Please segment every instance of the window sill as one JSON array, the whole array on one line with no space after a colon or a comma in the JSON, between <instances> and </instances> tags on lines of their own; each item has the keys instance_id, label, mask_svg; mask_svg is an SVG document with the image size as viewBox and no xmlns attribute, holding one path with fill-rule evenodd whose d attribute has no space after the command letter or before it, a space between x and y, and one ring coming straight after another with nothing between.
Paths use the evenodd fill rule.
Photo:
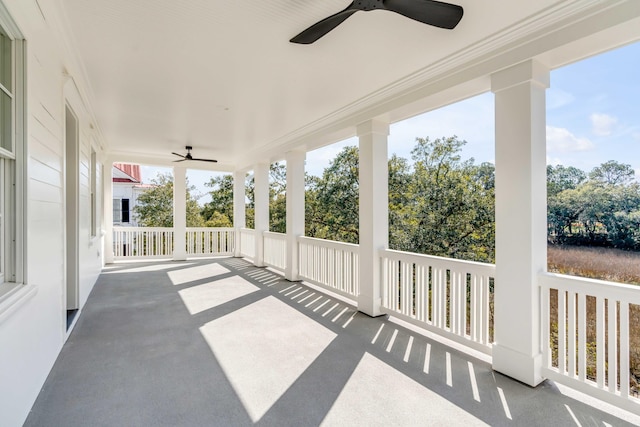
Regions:
<instances>
[{"instance_id":1,"label":"window sill","mask_svg":"<svg viewBox=\"0 0 640 427\"><path fill-rule=\"evenodd\" d=\"M22 305L37 293L37 287L33 285L27 285L11 283L0 284L0 325L7 319Z\"/></svg>"}]
</instances>

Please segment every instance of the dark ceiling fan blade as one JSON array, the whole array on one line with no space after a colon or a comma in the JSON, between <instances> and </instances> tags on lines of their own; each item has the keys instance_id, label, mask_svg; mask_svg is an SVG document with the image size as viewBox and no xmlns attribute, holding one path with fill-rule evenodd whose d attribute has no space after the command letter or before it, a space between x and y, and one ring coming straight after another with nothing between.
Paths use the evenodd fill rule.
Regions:
<instances>
[{"instance_id":1,"label":"dark ceiling fan blade","mask_svg":"<svg viewBox=\"0 0 640 427\"><path fill-rule=\"evenodd\" d=\"M184 158L182 159L173 161L176 162L182 162L187 160L189 159Z\"/></svg>"},{"instance_id":2,"label":"dark ceiling fan blade","mask_svg":"<svg viewBox=\"0 0 640 427\"><path fill-rule=\"evenodd\" d=\"M197 158L193 158L189 160L200 161L208 162L217 163L218 161L214 159L205 159Z\"/></svg>"},{"instance_id":3,"label":"dark ceiling fan blade","mask_svg":"<svg viewBox=\"0 0 640 427\"><path fill-rule=\"evenodd\" d=\"M185 156L178 153L172 152L171 154L184 158L185 158Z\"/></svg>"},{"instance_id":4,"label":"dark ceiling fan blade","mask_svg":"<svg viewBox=\"0 0 640 427\"><path fill-rule=\"evenodd\" d=\"M310 44L316 41L338 26L359 9L354 7L355 2L353 2L345 9L320 21L306 29L291 39L289 42L301 44Z\"/></svg>"},{"instance_id":5,"label":"dark ceiling fan blade","mask_svg":"<svg viewBox=\"0 0 640 427\"><path fill-rule=\"evenodd\" d=\"M457 5L431 0L384 0L383 2L385 9L398 13L404 16L429 25L447 29L453 29L461 21L463 14L463 8Z\"/></svg>"}]
</instances>

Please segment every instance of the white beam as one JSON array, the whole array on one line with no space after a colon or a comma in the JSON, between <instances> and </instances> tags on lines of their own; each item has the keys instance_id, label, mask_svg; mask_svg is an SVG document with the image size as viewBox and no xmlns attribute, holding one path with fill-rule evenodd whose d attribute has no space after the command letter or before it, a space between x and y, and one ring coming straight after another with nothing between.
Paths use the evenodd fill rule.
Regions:
<instances>
[{"instance_id":1,"label":"white beam","mask_svg":"<svg viewBox=\"0 0 640 427\"><path fill-rule=\"evenodd\" d=\"M533 387L542 381L541 370L542 359L540 337L540 292L537 283L537 273L546 270L546 133L545 91L549 84L549 69L532 59L492 75L492 90L495 94L496 171L496 247L495 320L495 343L493 349L493 368Z\"/></svg>"},{"instance_id":2,"label":"white beam","mask_svg":"<svg viewBox=\"0 0 640 427\"><path fill-rule=\"evenodd\" d=\"M379 121L369 121L358 125L357 130L359 138L359 262L360 294L358 298L358 310L372 316L381 316L381 292L379 250L388 248L388 164L387 141L389 130L389 124Z\"/></svg>"},{"instance_id":3,"label":"white beam","mask_svg":"<svg viewBox=\"0 0 640 427\"><path fill-rule=\"evenodd\" d=\"M235 231L235 237L234 256L239 257L241 256L241 241L240 230L246 226L245 195L245 189L246 171L234 171L233 177L234 181L233 186L233 224Z\"/></svg>"},{"instance_id":4,"label":"white beam","mask_svg":"<svg viewBox=\"0 0 640 427\"><path fill-rule=\"evenodd\" d=\"M186 260L186 168L174 166L173 170L174 180L173 205L173 220L174 242L174 247L173 260Z\"/></svg>"},{"instance_id":5,"label":"white beam","mask_svg":"<svg viewBox=\"0 0 640 427\"><path fill-rule=\"evenodd\" d=\"M269 172L270 164L266 163L259 163L254 168L254 172L255 184L254 188L255 206L255 236L256 240L254 265L258 267L264 267L264 240L263 233L269 230Z\"/></svg>"},{"instance_id":6,"label":"white beam","mask_svg":"<svg viewBox=\"0 0 640 427\"><path fill-rule=\"evenodd\" d=\"M299 280L298 273L298 252L297 237L305 235L305 163L306 153L302 151L291 151L286 153L286 215L287 253L285 273L285 278L291 281L295 281Z\"/></svg>"}]
</instances>

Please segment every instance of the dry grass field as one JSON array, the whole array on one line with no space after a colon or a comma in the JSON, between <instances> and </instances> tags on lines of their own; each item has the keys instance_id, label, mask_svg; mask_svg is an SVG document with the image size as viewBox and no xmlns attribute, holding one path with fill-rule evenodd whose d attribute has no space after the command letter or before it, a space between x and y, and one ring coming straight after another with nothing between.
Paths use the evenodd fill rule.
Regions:
<instances>
[{"instance_id":1,"label":"dry grass field","mask_svg":"<svg viewBox=\"0 0 640 427\"><path fill-rule=\"evenodd\" d=\"M640 285L640 253L604 248L567 247L549 246L548 251L548 270L552 272L624 283ZM630 331L630 356L631 386L633 391L638 392L640 377L640 305L630 305L629 315ZM587 338L587 376L595 380L596 360L596 298L588 296L586 302ZM551 341L553 352L552 359L557 367L557 351L558 347L557 326L557 291L553 290L550 295L551 303L550 324L552 336Z\"/></svg>"},{"instance_id":2,"label":"dry grass field","mask_svg":"<svg viewBox=\"0 0 640 427\"><path fill-rule=\"evenodd\" d=\"M548 250L548 271L558 273L625 283L640 285L640 252L632 252L611 248L598 248L549 245Z\"/></svg>"}]
</instances>

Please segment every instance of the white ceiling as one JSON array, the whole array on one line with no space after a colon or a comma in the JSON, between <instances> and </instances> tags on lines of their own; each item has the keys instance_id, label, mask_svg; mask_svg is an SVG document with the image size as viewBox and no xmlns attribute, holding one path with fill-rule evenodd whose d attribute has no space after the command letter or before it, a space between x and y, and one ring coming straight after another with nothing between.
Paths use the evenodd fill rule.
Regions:
<instances>
[{"instance_id":1,"label":"white ceiling","mask_svg":"<svg viewBox=\"0 0 640 427\"><path fill-rule=\"evenodd\" d=\"M74 44L87 73L96 119L110 150L171 159L170 151L181 152L186 144L194 145L194 157L216 157L222 166L243 165L290 142L294 135L302 135L316 123L340 117L345 108L360 103L365 105L370 94L381 93L458 53L529 25L531 18L571 3L598 3L593 1L523 0L461 0L453 2L464 7L466 13L457 28L451 31L428 26L390 12L359 12L312 46L291 44L288 40L311 24L346 7L349 0L61 0Z\"/></svg>"}]
</instances>

